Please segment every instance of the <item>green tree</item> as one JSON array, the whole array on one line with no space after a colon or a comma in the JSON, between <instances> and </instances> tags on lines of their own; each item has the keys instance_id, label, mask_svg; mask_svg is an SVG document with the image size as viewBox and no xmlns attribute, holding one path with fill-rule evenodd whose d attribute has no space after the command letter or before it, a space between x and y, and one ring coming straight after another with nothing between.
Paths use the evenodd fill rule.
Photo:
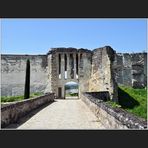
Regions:
<instances>
[{"instance_id":1,"label":"green tree","mask_svg":"<svg viewBox=\"0 0 148 148\"><path fill-rule=\"evenodd\" d=\"M28 99L30 96L30 61L31 60L27 59L26 66L26 72L25 85L24 98L24 99Z\"/></svg>"}]
</instances>

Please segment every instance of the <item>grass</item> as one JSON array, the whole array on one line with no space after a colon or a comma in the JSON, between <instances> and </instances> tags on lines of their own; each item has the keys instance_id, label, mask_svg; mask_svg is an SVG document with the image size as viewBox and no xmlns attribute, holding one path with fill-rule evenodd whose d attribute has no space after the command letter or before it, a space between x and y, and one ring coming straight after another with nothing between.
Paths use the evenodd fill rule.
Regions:
<instances>
[{"instance_id":1,"label":"grass","mask_svg":"<svg viewBox=\"0 0 148 148\"><path fill-rule=\"evenodd\" d=\"M108 104L114 108L117 107L121 108L121 105L116 103L117 102L113 102L109 100L108 102L107 100L107 104Z\"/></svg>"},{"instance_id":2,"label":"grass","mask_svg":"<svg viewBox=\"0 0 148 148\"><path fill-rule=\"evenodd\" d=\"M24 96L1 96L1 101L2 103L9 102L19 101L24 100ZM42 95L44 93L41 92L38 92L30 94L30 99L35 97L38 96Z\"/></svg>"},{"instance_id":3,"label":"grass","mask_svg":"<svg viewBox=\"0 0 148 148\"><path fill-rule=\"evenodd\" d=\"M120 86L118 89L118 94L119 102L118 104L110 101L108 103L113 107L120 107L137 116L141 117L145 119L147 119L147 89L135 89L130 87Z\"/></svg>"},{"instance_id":4,"label":"grass","mask_svg":"<svg viewBox=\"0 0 148 148\"><path fill-rule=\"evenodd\" d=\"M69 97L78 96L78 93L71 93L73 94L68 93L67 92L66 97Z\"/></svg>"}]
</instances>

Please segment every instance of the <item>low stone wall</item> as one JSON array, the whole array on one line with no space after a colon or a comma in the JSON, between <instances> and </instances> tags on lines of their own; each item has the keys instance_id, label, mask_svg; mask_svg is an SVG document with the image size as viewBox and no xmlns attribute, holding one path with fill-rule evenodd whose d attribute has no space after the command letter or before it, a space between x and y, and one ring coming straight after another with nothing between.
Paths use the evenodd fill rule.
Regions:
<instances>
[{"instance_id":1,"label":"low stone wall","mask_svg":"<svg viewBox=\"0 0 148 148\"><path fill-rule=\"evenodd\" d=\"M18 101L10 103L2 103L1 106L1 126L2 128L5 127L10 124L13 123L17 122L19 118L23 117L24 116L31 111L38 108L39 107L47 103L55 101L54 100L54 93L49 93L44 95L43 95L35 98L23 100L24 101Z\"/></svg>"},{"instance_id":2,"label":"low stone wall","mask_svg":"<svg viewBox=\"0 0 148 148\"><path fill-rule=\"evenodd\" d=\"M84 101L87 105L95 114L103 125L108 129L143 129L147 128L147 121L141 118L139 118L131 114L120 108L113 108L105 102L99 99L94 97L94 94L93 97L91 93L83 93L82 97L82 101Z\"/></svg>"},{"instance_id":3,"label":"low stone wall","mask_svg":"<svg viewBox=\"0 0 148 148\"><path fill-rule=\"evenodd\" d=\"M102 91L98 92L86 92L84 93L90 95L95 98L99 98L99 100L107 101L110 100L110 96L108 91Z\"/></svg>"}]
</instances>

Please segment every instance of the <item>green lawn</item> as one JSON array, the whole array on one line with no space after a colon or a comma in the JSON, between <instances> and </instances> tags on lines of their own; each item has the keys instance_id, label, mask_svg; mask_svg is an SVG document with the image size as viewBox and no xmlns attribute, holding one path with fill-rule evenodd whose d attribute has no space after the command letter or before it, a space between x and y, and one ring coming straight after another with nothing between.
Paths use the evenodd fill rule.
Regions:
<instances>
[{"instance_id":1,"label":"green lawn","mask_svg":"<svg viewBox=\"0 0 148 148\"><path fill-rule=\"evenodd\" d=\"M17 101L24 100L24 96L7 96L9 97L5 96L1 96L1 101L2 103L7 102L12 102ZM30 94L30 98L31 98L42 95L44 93L39 92L34 93Z\"/></svg>"},{"instance_id":2,"label":"green lawn","mask_svg":"<svg viewBox=\"0 0 148 148\"><path fill-rule=\"evenodd\" d=\"M71 93L73 94L68 93L67 92L66 97L69 97L78 96L78 93Z\"/></svg>"},{"instance_id":3,"label":"green lawn","mask_svg":"<svg viewBox=\"0 0 148 148\"><path fill-rule=\"evenodd\" d=\"M135 114L137 116L147 119L147 89L136 89L129 87L121 86L118 88L118 92L119 104L111 103L113 107L120 107L126 110L131 113Z\"/></svg>"}]
</instances>

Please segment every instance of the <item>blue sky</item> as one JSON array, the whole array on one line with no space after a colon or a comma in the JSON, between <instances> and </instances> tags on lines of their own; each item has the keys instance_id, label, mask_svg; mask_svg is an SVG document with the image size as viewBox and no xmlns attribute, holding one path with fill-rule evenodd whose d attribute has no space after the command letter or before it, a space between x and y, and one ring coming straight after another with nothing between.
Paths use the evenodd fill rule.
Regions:
<instances>
[{"instance_id":1,"label":"blue sky","mask_svg":"<svg viewBox=\"0 0 148 148\"><path fill-rule=\"evenodd\" d=\"M142 52L146 50L147 44L146 40L147 32L147 24L146 19L2 19L1 23L2 27L2 48L1 53L18 54L46 54L50 48L59 47L65 47L86 48L92 50L96 48L106 46L108 45L118 52Z\"/></svg>"}]
</instances>

